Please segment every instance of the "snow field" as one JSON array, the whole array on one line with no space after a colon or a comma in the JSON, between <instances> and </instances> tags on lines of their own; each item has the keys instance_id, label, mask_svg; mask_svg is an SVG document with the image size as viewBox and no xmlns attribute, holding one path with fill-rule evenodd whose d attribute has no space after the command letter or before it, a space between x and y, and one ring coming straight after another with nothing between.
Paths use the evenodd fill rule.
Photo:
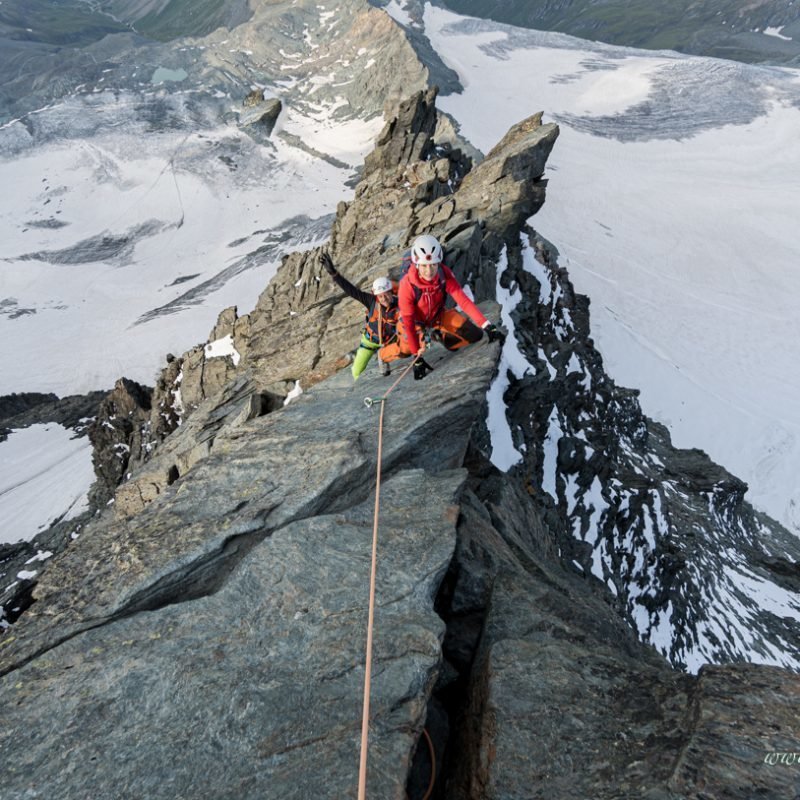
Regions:
<instances>
[{"instance_id":1,"label":"snow field","mask_svg":"<svg viewBox=\"0 0 800 800\"><path fill-rule=\"evenodd\" d=\"M91 446L87 438L76 438L75 432L55 423L48 423L12 431L7 440L0 445L0 543L11 543L31 539L58 518L70 519L88 508L87 491L94 479L91 457Z\"/></svg>"},{"instance_id":2,"label":"snow field","mask_svg":"<svg viewBox=\"0 0 800 800\"><path fill-rule=\"evenodd\" d=\"M751 486L748 500L800 535L800 407L796 400L800 387L800 317L795 310L800 291L800 244L796 232L800 209L800 183L789 176L800 174L800 104L797 90L798 70L736 66L743 86L758 85L766 112L750 121L693 128L694 117L687 112L685 138L657 138L645 134L631 141L586 132L596 117L598 131L608 134L603 117L628 112L665 83L677 94L688 69L700 83L711 69L726 62L592 44L556 34L535 34L549 46L515 46L502 26L471 31L459 23L465 19L428 4L425 15L426 34L447 64L458 72L466 91L439 99L440 106L460 121L462 134L485 152L516 122L540 110L562 129L545 173L549 180L547 202L531 223L558 248L576 289L592 298L592 332L610 375L620 384L640 388L643 411L668 426L678 447L699 447ZM644 121L631 114L631 131ZM657 110L660 95L650 101ZM581 131L571 124L579 117ZM518 91L524 75L525 93Z\"/></svg>"}]
</instances>

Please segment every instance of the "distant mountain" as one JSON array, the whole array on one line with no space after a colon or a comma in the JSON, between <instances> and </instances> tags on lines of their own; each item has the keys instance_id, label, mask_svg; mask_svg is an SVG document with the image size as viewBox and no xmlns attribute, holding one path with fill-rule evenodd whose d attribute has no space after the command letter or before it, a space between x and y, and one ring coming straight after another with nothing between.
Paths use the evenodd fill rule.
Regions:
<instances>
[{"instance_id":1,"label":"distant mountain","mask_svg":"<svg viewBox=\"0 0 800 800\"><path fill-rule=\"evenodd\" d=\"M108 0L100 3L83 0L107 13L118 20L128 23L139 33L161 41L187 36L204 36L220 27L232 28L249 20L253 16L247 0Z\"/></svg>"},{"instance_id":2,"label":"distant mountain","mask_svg":"<svg viewBox=\"0 0 800 800\"><path fill-rule=\"evenodd\" d=\"M646 49L669 49L690 54L703 55L752 63L766 62L788 64L800 64L800 5L782 0L676 0L666 3L649 0L439 0L439 4L458 13L534 29L561 32L591 40Z\"/></svg>"},{"instance_id":3,"label":"distant mountain","mask_svg":"<svg viewBox=\"0 0 800 800\"><path fill-rule=\"evenodd\" d=\"M0 125L82 89L108 79L108 72L122 66L123 74L114 76L114 85L121 89L126 82L125 64L147 63L171 56L166 50L158 51L158 44L184 37L203 37L217 30L231 29L247 21L252 15L245 0L201 0L190 4L184 0L113 0L106 2L91 0L66 0L56 3L45 0L0 3Z\"/></svg>"},{"instance_id":4,"label":"distant mountain","mask_svg":"<svg viewBox=\"0 0 800 800\"><path fill-rule=\"evenodd\" d=\"M106 13L99 11L96 3L92 4L78 0L66 0L57 4L46 0L26 0L26 2L5 2L0 5L0 38L21 43L75 47L83 46L99 40L107 34L127 30L128 26L123 22Z\"/></svg>"},{"instance_id":5,"label":"distant mountain","mask_svg":"<svg viewBox=\"0 0 800 800\"><path fill-rule=\"evenodd\" d=\"M20 2L5 2L0 5L0 35L11 40L75 47L83 46L99 40L107 34L130 30L152 39L163 41L185 36L203 36L220 27L233 27L248 20L252 15L245 0L156 0L62 0L57 3L46 0L27 0L24 4Z\"/></svg>"}]
</instances>

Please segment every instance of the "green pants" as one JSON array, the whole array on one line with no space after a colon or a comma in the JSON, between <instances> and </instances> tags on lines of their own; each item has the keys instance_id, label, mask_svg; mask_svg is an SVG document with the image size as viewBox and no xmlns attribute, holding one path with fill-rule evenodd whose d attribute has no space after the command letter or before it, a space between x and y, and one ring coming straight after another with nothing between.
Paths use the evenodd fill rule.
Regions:
<instances>
[{"instance_id":1,"label":"green pants","mask_svg":"<svg viewBox=\"0 0 800 800\"><path fill-rule=\"evenodd\" d=\"M366 368L371 358L380 348L379 344L371 342L366 336L362 334L361 341L354 358L351 369L354 381L356 380Z\"/></svg>"}]
</instances>

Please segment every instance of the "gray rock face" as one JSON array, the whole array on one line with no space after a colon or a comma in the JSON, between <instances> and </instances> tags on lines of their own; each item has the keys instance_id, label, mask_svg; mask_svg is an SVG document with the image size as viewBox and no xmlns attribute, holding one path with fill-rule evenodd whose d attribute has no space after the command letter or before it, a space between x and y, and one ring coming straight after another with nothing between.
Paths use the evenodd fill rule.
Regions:
<instances>
[{"instance_id":1,"label":"gray rock face","mask_svg":"<svg viewBox=\"0 0 800 800\"><path fill-rule=\"evenodd\" d=\"M50 796L247 797L342 797L353 791L358 769L359 709L373 504L371 493L376 460L377 410L364 407L364 391L378 396L388 382L377 375L363 377L355 391L346 372L321 383L283 410L242 424L217 437L212 453L127 524L94 523L48 572L37 588L37 602L0 648L3 705L13 694L15 709L1 733L4 797L20 798L43 785ZM370 794L403 798L410 761L438 670L443 623L433 612L433 599L454 549L458 498L466 473L460 465L496 358L496 347L484 344L435 362L439 381L422 386L409 380L387 403L381 510L381 552L375 653ZM212 752L225 765L211 776L206 768ZM70 771L52 752L55 745L76 768ZM41 735L46 726L61 742Z\"/></svg>"},{"instance_id":2,"label":"gray rock face","mask_svg":"<svg viewBox=\"0 0 800 800\"><path fill-rule=\"evenodd\" d=\"M219 428L212 447L183 476L179 474L149 502L113 521L107 516L91 524L75 545L50 565L36 589L37 605L25 616L26 628L37 635L28 635L23 662L33 652L44 651L73 632L142 608L171 602L195 583L204 583L197 576L210 565L226 562L239 551L239 538L262 537L296 519L349 506L364 499L370 492L377 417L363 406L364 391L378 395L384 387L376 377L359 382L357 390L349 385L350 377L346 372L312 388L301 399L278 412L247 421L236 414L245 397L241 383L233 383L229 400L233 419L225 418L209 403L208 413L194 415L207 426L217 423ZM421 398L423 389L408 377L405 394L409 402L400 406L391 422L396 435L384 448L384 469L390 474L396 463L454 468L462 462L470 425L481 406L470 398L482 392L493 368L494 348L475 347L473 359L454 357L443 362L441 377L426 409L415 408L412 398ZM420 445L423 440L440 441L446 451L429 453ZM165 547L165 520L175 525L173 546ZM93 577L91 586L75 584L75 574L86 574L89 568ZM467 394L448 395L453 384L461 385ZM304 452L299 460L286 459L291 452ZM197 429L198 449L202 449L202 428ZM125 502L126 493L117 494L117 502ZM13 663L2 661L3 671Z\"/></svg>"},{"instance_id":3,"label":"gray rock face","mask_svg":"<svg viewBox=\"0 0 800 800\"><path fill-rule=\"evenodd\" d=\"M367 607L372 500L349 510L290 523L250 552L223 588L212 596L124 619L73 638L37 662L15 672L16 704L1 733L4 758L4 798L26 798L34 785L45 786L49 797L248 798L340 798L353 793L358 769L360 702L363 683L363 624ZM431 609L431 597L452 553L455 537L454 497L463 478L461 470L432 477L420 470L405 470L388 481L382 493L383 526L375 650L370 795L403 799L406 773L434 677L443 625ZM410 511L407 498L414 495L427 509L420 514ZM67 751L71 770L52 753ZM58 668L46 678L41 668L49 662ZM39 702L51 695L55 706Z\"/></svg>"}]
</instances>

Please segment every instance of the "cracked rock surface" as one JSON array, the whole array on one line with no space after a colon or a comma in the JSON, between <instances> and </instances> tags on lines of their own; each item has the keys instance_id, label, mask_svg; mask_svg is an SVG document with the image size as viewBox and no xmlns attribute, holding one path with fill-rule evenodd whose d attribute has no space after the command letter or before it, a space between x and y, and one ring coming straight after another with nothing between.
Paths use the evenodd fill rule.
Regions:
<instances>
[{"instance_id":1,"label":"cracked rock surface","mask_svg":"<svg viewBox=\"0 0 800 800\"><path fill-rule=\"evenodd\" d=\"M372 516L371 500L339 513L316 516L287 524L251 551L219 592L201 599L135 615L80 634L8 677L3 687L4 727L0 740L4 761L3 796L7 799L37 796L35 786L46 786L48 797L246 798L341 798L351 793L357 769ZM389 479L382 494L383 529L374 657L372 705L373 762L369 787L372 796L403 799L406 769L438 663L443 624L431 608L437 582L446 569L454 547L456 514L453 502L465 474L459 469L432 477L412 468ZM410 521L409 496L424 507Z\"/></svg>"},{"instance_id":2,"label":"cracked rock surface","mask_svg":"<svg viewBox=\"0 0 800 800\"><path fill-rule=\"evenodd\" d=\"M377 409L364 406L364 393L388 389L387 379L369 375L354 389L346 372L321 383L285 409L247 422L217 438L212 453L137 516L134 521L90 527L49 570L33 607L3 642L0 703L8 711L0 737L4 798L23 798L45 785L49 797L343 797L350 791L357 774L377 429ZM409 379L387 405L374 660L371 789L373 796L403 798L409 764L439 669L444 624L433 610L433 600L454 551L459 492L467 474L460 465L495 362L497 347L483 343L459 354L438 353L436 381L422 386ZM58 752L73 766L66 771Z\"/></svg>"}]
</instances>

